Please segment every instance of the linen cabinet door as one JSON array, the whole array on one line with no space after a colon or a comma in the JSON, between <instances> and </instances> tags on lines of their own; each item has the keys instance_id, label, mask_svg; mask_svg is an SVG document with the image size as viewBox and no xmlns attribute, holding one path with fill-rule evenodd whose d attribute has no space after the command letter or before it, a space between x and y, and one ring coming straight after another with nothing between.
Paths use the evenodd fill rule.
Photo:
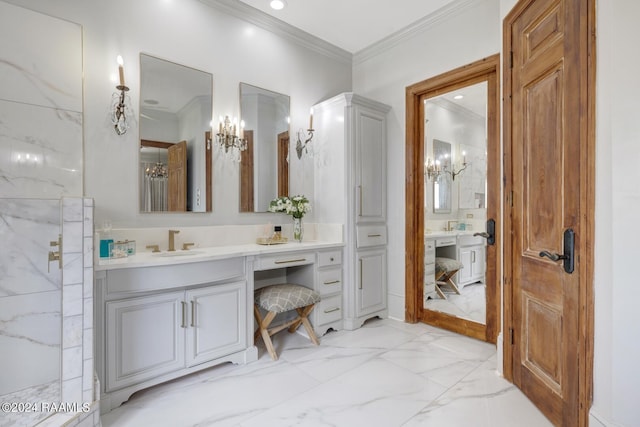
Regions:
<instances>
[{"instance_id":1,"label":"linen cabinet door","mask_svg":"<svg viewBox=\"0 0 640 427\"><path fill-rule=\"evenodd\" d=\"M363 316L378 311L386 309L387 288L386 284L387 278L387 273L386 269L387 261L386 249L385 248L357 251L357 263L356 282L357 286L356 295L356 311L357 316Z\"/></svg>"},{"instance_id":2,"label":"linen cabinet door","mask_svg":"<svg viewBox=\"0 0 640 427\"><path fill-rule=\"evenodd\" d=\"M355 117L356 179L356 223L386 222L386 114L358 106L355 106Z\"/></svg>"},{"instance_id":3,"label":"linen cabinet door","mask_svg":"<svg viewBox=\"0 0 640 427\"><path fill-rule=\"evenodd\" d=\"M186 338L187 358L187 366L191 366L212 360L242 350L246 347L246 283L242 281L202 288L186 291L185 298L189 312Z\"/></svg>"},{"instance_id":4,"label":"linen cabinet door","mask_svg":"<svg viewBox=\"0 0 640 427\"><path fill-rule=\"evenodd\" d=\"M106 329L107 341L106 345L107 375L106 392L133 385L182 368L185 364L184 345L184 335L185 317L183 299L183 291L130 299L106 302Z\"/></svg>"}]
</instances>

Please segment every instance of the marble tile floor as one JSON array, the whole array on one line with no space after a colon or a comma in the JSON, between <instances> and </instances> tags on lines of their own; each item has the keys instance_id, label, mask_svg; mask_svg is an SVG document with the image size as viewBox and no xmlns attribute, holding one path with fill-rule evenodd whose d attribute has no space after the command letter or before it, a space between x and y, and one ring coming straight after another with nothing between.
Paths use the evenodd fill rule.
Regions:
<instances>
[{"instance_id":1,"label":"marble tile floor","mask_svg":"<svg viewBox=\"0 0 640 427\"><path fill-rule=\"evenodd\" d=\"M485 324L486 320L486 298L485 291L486 285L482 282L477 282L463 287L460 291L460 295L453 293L446 293L447 299L441 299L434 291L432 298L426 302L425 307L431 310L450 314L462 318Z\"/></svg>"},{"instance_id":2,"label":"marble tile floor","mask_svg":"<svg viewBox=\"0 0 640 427\"><path fill-rule=\"evenodd\" d=\"M128 402L102 416L102 427L143 426L224 426L241 427L264 426L283 427L287 426L382 427L406 426L541 427L551 425L518 389L496 373L496 346L422 324L408 324L388 319L367 321L359 330L331 332L322 337L320 347L315 347L301 335L282 332L274 336L274 344L281 358L272 362L263 347L259 345L260 360L246 365L223 365L136 393Z\"/></svg>"}]
</instances>

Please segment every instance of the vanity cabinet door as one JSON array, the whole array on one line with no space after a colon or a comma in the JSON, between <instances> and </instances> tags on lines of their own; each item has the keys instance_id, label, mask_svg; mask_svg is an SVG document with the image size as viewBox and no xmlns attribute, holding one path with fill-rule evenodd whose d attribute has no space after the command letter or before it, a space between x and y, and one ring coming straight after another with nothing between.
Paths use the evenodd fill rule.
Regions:
<instances>
[{"instance_id":1,"label":"vanity cabinet door","mask_svg":"<svg viewBox=\"0 0 640 427\"><path fill-rule=\"evenodd\" d=\"M246 283L242 281L185 291L185 299L189 312L186 333L186 348L187 366L191 366L233 353L246 348Z\"/></svg>"},{"instance_id":2,"label":"vanity cabinet door","mask_svg":"<svg viewBox=\"0 0 640 427\"><path fill-rule=\"evenodd\" d=\"M454 281L459 285L464 285L478 281L483 279L486 271L486 247L482 245L480 246L464 247L459 249L459 260L464 266L454 277Z\"/></svg>"},{"instance_id":3,"label":"vanity cabinet door","mask_svg":"<svg viewBox=\"0 0 640 427\"><path fill-rule=\"evenodd\" d=\"M467 247L459 249L459 261L463 264L463 268L459 270L455 277L454 281L460 285L464 285L468 283L472 280L472 248Z\"/></svg>"},{"instance_id":4,"label":"vanity cabinet door","mask_svg":"<svg viewBox=\"0 0 640 427\"><path fill-rule=\"evenodd\" d=\"M387 262L386 248L362 251L357 252L357 261L356 282L357 286L356 307L357 316L363 316L386 308L387 288L386 284L387 278L386 266Z\"/></svg>"},{"instance_id":5,"label":"vanity cabinet door","mask_svg":"<svg viewBox=\"0 0 640 427\"><path fill-rule=\"evenodd\" d=\"M179 291L144 297L106 302L106 331L107 343L106 347L107 375L106 391L116 390L128 386L183 368L185 363L184 346L184 306L183 302L184 292Z\"/></svg>"}]
</instances>

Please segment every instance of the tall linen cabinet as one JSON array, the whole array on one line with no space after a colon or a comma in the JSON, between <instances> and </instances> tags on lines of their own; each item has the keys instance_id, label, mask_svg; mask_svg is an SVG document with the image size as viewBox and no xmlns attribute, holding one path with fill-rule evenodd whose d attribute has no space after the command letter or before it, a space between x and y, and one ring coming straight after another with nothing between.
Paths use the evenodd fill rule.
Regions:
<instances>
[{"instance_id":1,"label":"tall linen cabinet","mask_svg":"<svg viewBox=\"0 0 640 427\"><path fill-rule=\"evenodd\" d=\"M343 93L313 106L315 123L314 152L315 216L319 223L344 223L345 242L343 303L344 328L349 330L358 329L368 318L377 317L387 318L387 230L386 125L389 106L351 93Z\"/></svg>"}]
</instances>

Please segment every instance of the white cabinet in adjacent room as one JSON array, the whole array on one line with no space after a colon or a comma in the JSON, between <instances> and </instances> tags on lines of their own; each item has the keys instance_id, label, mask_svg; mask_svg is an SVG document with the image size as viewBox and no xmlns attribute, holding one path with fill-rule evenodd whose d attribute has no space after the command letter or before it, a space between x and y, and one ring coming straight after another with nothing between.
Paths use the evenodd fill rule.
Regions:
<instances>
[{"instance_id":1,"label":"white cabinet in adjacent room","mask_svg":"<svg viewBox=\"0 0 640 427\"><path fill-rule=\"evenodd\" d=\"M486 244L484 238L477 236L460 236L458 239L458 260L463 264L463 268L459 271L454 279L459 286L463 286L469 284L484 280L486 269Z\"/></svg>"},{"instance_id":2,"label":"white cabinet in adjacent room","mask_svg":"<svg viewBox=\"0 0 640 427\"><path fill-rule=\"evenodd\" d=\"M389 106L351 93L343 93L314 106L316 129L314 141L315 170L314 175L315 197L314 212L318 223L340 223L345 225L345 259L343 263L344 279L343 302L344 329L357 329L369 318L377 316L383 318L387 317L387 184L386 159L387 155L386 128Z\"/></svg>"}]
</instances>

